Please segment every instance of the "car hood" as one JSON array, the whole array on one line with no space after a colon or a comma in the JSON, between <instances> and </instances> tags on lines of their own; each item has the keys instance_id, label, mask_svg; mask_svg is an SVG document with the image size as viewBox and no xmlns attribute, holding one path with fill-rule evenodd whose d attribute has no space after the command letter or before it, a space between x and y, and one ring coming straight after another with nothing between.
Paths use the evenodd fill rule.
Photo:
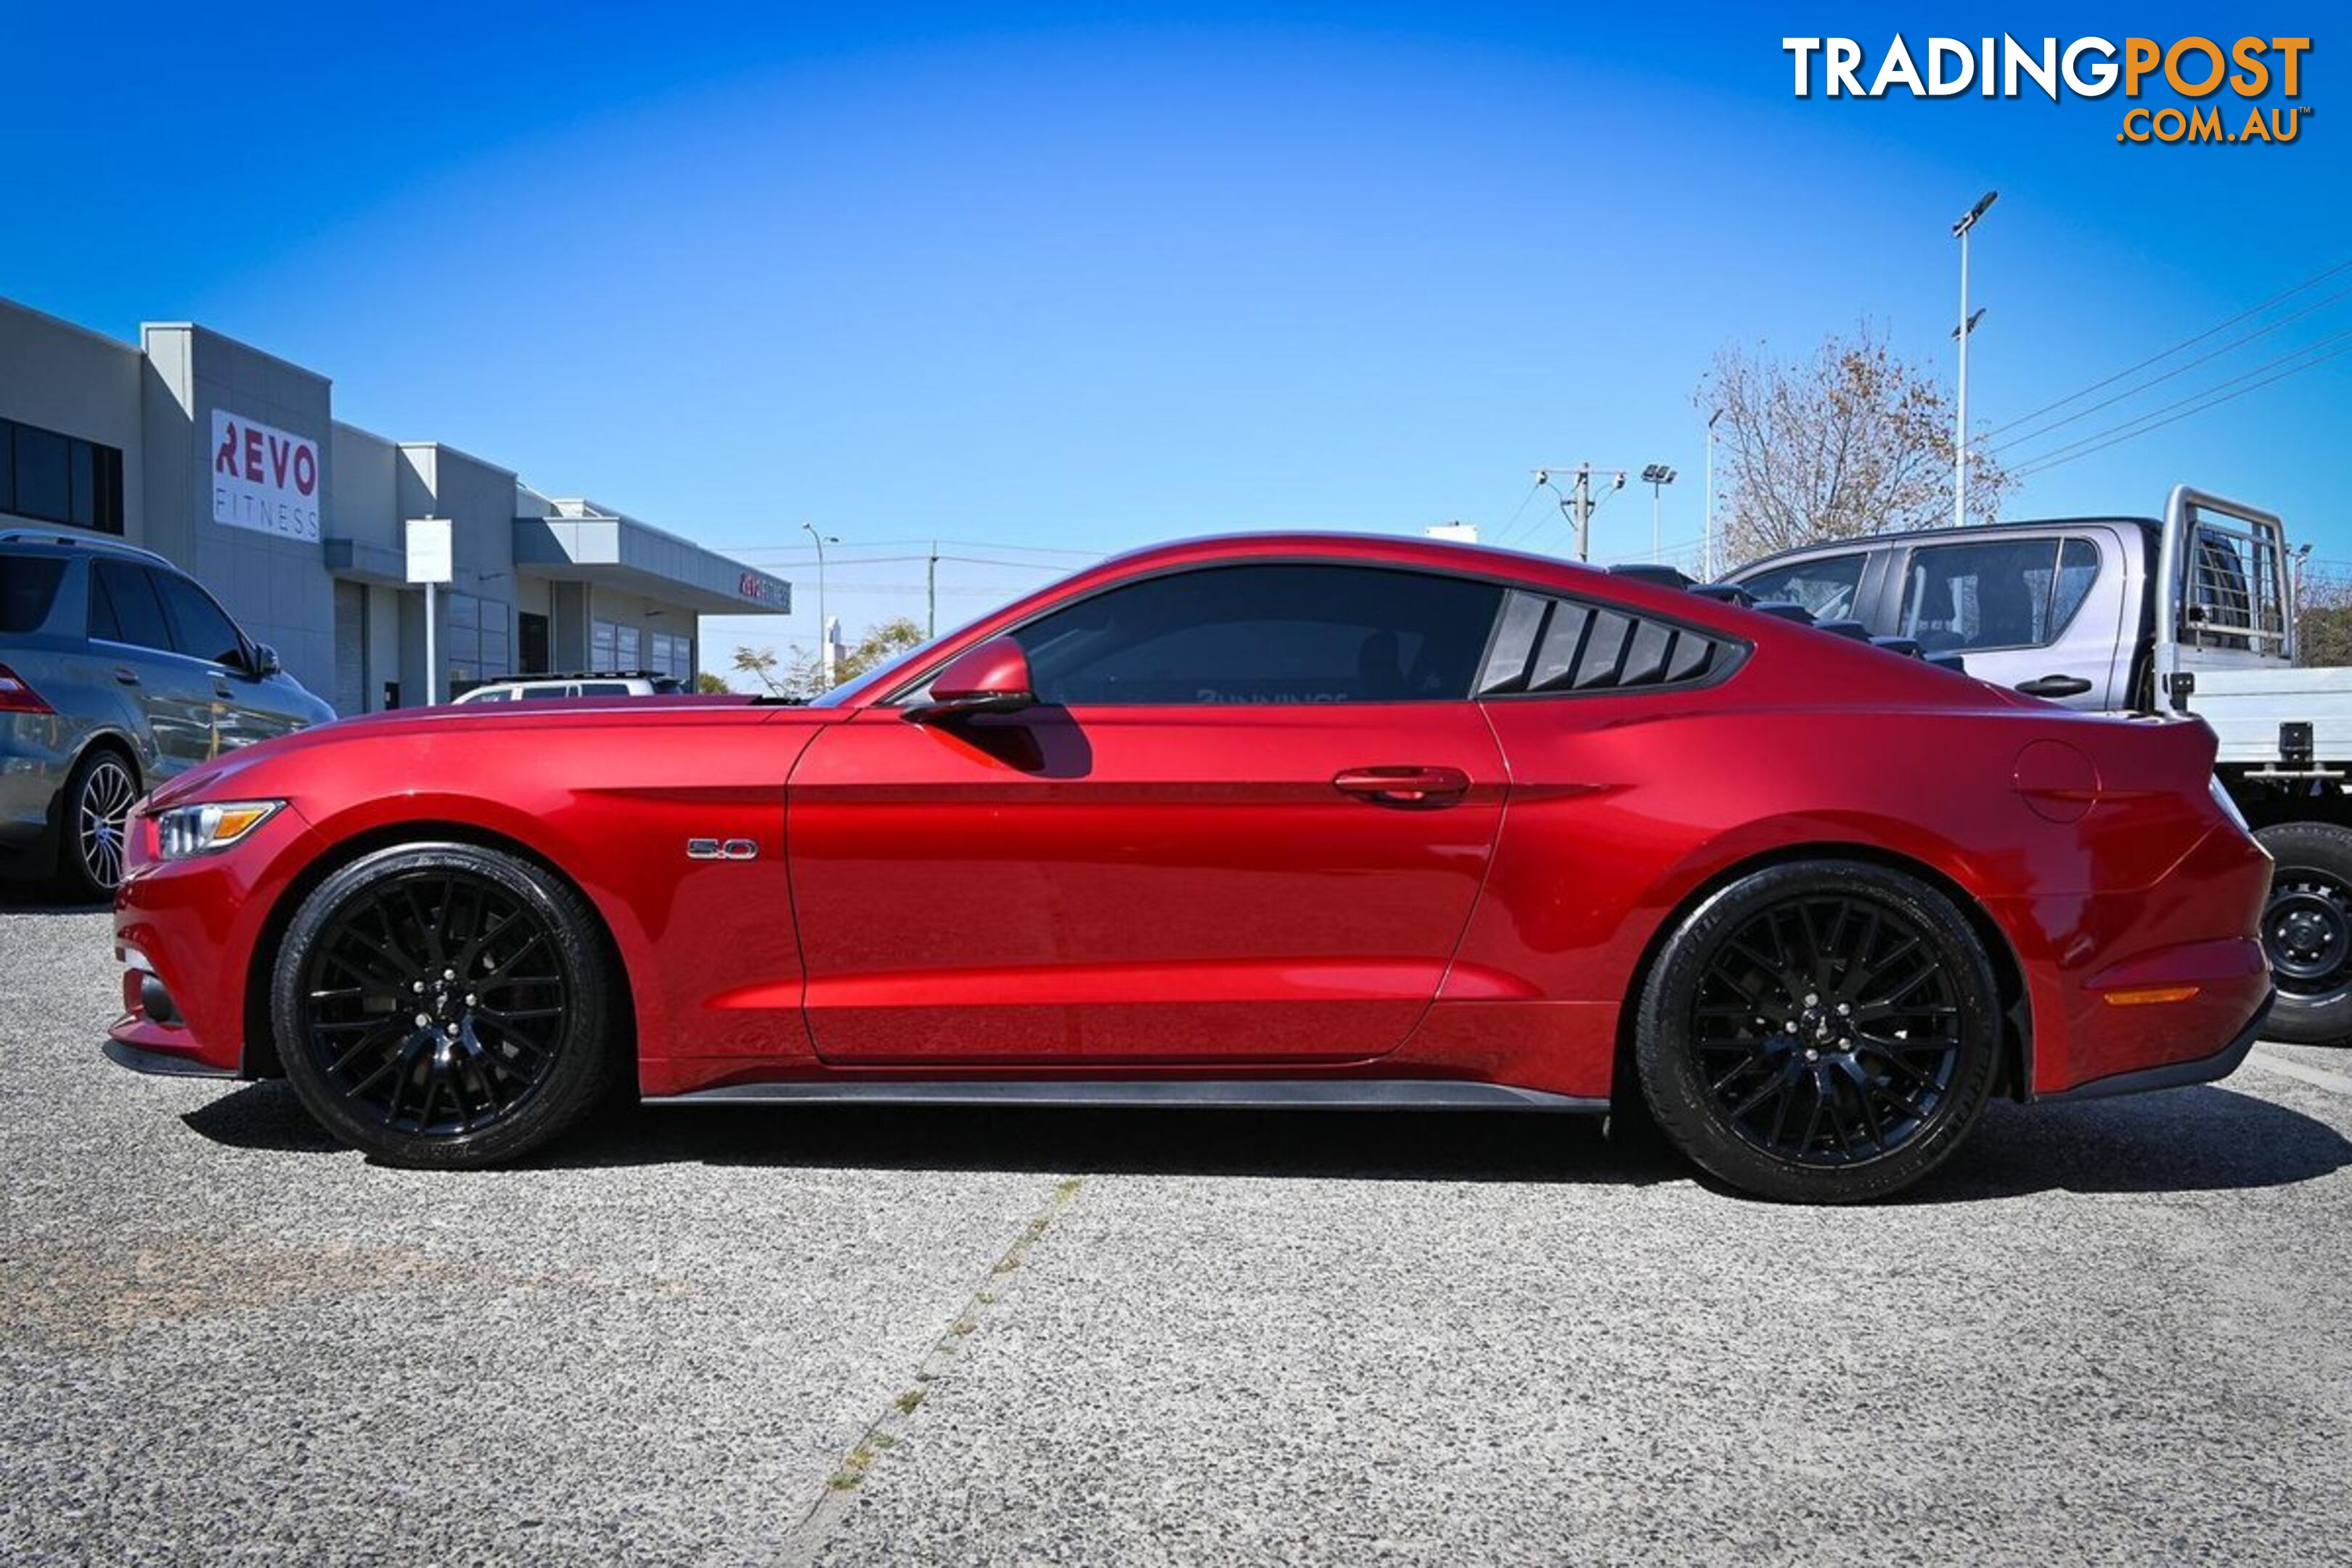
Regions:
<instances>
[{"instance_id":1,"label":"car hood","mask_svg":"<svg viewBox=\"0 0 2352 1568\"><path fill-rule=\"evenodd\" d=\"M772 704L748 695L694 695L668 697L588 698L523 704L480 704L400 710L334 721L239 748L234 752L188 769L152 791L147 806L155 810L196 798L222 799L248 790L258 796L273 793L267 780L289 763L325 748L363 747L420 738L461 742L468 736L509 736L520 731L602 730L639 742L665 730L684 726L824 723L846 718L845 711ZM402 781L388 776L385 787L395 790Z\"/></svg>"}]
</instances>

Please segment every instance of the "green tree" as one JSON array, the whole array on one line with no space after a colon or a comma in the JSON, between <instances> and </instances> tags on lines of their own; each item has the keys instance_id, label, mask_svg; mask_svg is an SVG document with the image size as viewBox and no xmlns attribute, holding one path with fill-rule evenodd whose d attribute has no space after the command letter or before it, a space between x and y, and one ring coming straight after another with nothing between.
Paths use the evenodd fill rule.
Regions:
<instances>
[{"instance_id":1,"label":"green tree","mask_svg":"<svg viewBox=\"0 0 2352 1568\"><path fill-rule=\"evenodd\" d=\"M818 656L795 645L787 647L781 655L772 647L739 646L734 651L731 668L761 683L769 695L790 700L808 700L828 689ZM926 640L919 626L908 617L895 617L871 626L836 659L833 684L845 683Z\"/></svg>"},{"instance_id":2,"label":"green tree","mask_svg":"<svg viewBox=\"0 0 2352 1568\"><path fill-rule=\"evenodd\" d=\"M1721 410L1717 479L1722 507L1724 559L1732 566L1796 545L1876 532L1929 527L1950 521L1954 417L1951 399L1932 372L1895 357L1884 334L1864 321L1850 336L1831 336L1805 361L1784 362L1735 344L1720 350L1693 400L1702 411ZM1995 460L1979 449L1971 454L1969 493L1970 520L1991 521L2013 481Z\"/></svg>"},{"instance_id":3,"label":"green tree","mask_svg":"<svg viewBox=\"0 0 2352 1568\"><path fill-rule=\"evenodd\" d=\"M694 690L706 694L722 694L731 692L733 689L724 678L712 671L698 671L695 677Z\"/></svg>"}]
</instances>

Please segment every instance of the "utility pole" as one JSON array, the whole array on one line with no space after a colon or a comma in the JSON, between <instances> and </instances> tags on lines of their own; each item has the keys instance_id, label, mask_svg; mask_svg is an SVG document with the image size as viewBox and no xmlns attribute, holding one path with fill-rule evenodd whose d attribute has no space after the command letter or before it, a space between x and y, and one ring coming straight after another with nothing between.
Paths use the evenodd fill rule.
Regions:
<instances>
[{"instance_id":1,"label":"utility pole","mask_svg":"<svg viewBox=\"0 0 2352 1568\"><path fill-rule=\"evenodd\" d=\"M817 561L817 613L820 645L819 663L824 685L828 690L835 684L833 677L835 664L832 640L825 611L825 566L824 545L829 542L839 542L838 537L820 533L812 523L804 521L800 527L814 540Z\"/></svg>"},{"instance_id":2,"label":"utility pole","mask_svg":"<svg viewBox=\"0 0 2352 1568\"><path fill-rule=\"evenodd\" d=\"M936 637L936 575L939 560L938 542L935 539L931 543L927 562L927 608L926 637L927 640Z\"/></svg>"},{"instance_id":3,"label":"utility pole","mask_svg":"<svg viewBox=\"0 0 2352 1568\"><path fill-rule=\"evenodd\" d=\"M1989 191L1951 228L1959 244L1959 280L1960 288L1958 337L1959 345L1955 448L1955 526L1964 526L1968 521L1966 498L1969 452L1968 395L1969 342L1974 324L1969 310L1969 233L1997 199L1999 192Z\"/></svg>"},{"instance_id":4,"label":"utility pole","mask_svg":"<svg viewBox=\"0 0 2352 1568\"><path fill-rule=\"evenodd\" d=\"M1552 469L1536 469L1538 484L1561 496L1559 507L1573 526L1576 539L1576 557L1580 563L1590 559L1591 521L1597 505L1591 491L1592 466L1588 463L1580 463L1576 467L1573 489L1564 494L1551 483ZM1613 470L1611 490L1622 489L1626 482L1625 471Z\"/></svg>"}]
</instances>

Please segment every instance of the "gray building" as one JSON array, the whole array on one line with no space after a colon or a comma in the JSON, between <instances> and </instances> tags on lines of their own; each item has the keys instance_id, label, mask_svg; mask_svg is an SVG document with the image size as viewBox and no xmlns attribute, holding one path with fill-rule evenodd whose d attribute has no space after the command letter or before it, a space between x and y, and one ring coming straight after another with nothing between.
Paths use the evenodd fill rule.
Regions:
<instances>
[{"instance_id":1,"label":"gray building","mask_svg":"<svg viewBox=\"0 0 2352 1568\"><path fill-rule=\"evenodd\" d=\"M203 582L255 638L275 646L287 669L346 715L425 700L425 593L406 582L405 522L436 517L452 521L453 579L436 592L441 689L503 674L639 668L690 679L697 669L698 616L788 612L789 584L586 499L554 498L520 483L513 471L438 442L397 442L334 420L330 379L192 323L148 323L135 347L0 300L0 524L58 524L121 537L163 554Z\"/></svg>"}]
</instances>

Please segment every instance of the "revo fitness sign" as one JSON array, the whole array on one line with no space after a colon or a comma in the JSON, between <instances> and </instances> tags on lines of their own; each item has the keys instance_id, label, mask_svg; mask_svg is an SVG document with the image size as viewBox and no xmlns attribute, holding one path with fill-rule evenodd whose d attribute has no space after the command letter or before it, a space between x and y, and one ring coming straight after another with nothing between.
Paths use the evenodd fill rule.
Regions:
<instances>
[{"instance_id":1,"label":"revo fitness sign","mask_svg":"<svg viewBox=\"0 0 2352 1568\"><path fill-rule=\"evenodd\" d=\"M215 522L313 542L321 538L319 500L320 467L317 445L310 439L215 408L213 412L211 485Z\"/></svg>"}]
</instances>

